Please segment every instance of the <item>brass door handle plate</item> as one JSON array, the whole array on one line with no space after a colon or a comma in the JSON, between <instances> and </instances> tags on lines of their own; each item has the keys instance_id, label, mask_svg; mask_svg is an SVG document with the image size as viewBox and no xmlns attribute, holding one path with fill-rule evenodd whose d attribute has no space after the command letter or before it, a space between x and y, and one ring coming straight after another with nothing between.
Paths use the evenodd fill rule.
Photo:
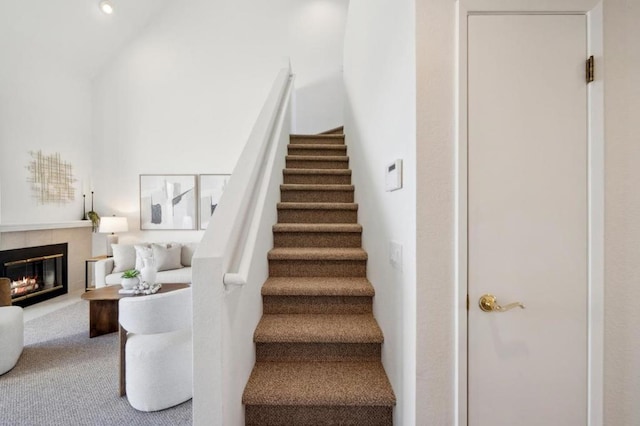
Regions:
<instances>
[{"instance_id":1,"label":"brass door handle plate","mask_svg":"<svg viewBox=\"0 0 640 426\"><path fill-rule=\"evenodd\" d=\"M490 294L486 294L481 296L478 303L481 310L485 312L492 312L496 311L499 312L503 312L507 311L516 307L520 307L521 309L525 309L525 306L521 302L516 302L510 303L504 306L498 305L496 297Z\"/></svg>"}]
</instances>

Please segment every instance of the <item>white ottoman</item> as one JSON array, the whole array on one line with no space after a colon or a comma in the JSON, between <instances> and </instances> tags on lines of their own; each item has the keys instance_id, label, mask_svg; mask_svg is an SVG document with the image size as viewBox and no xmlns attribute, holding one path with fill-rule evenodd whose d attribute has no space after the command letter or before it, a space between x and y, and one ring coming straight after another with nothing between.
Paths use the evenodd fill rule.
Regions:
<instances>
[{"instance_id":1,"label":"white ottoman","mask_svg":"<svg viewBox=\"0 0 640 426\"><path fill-rule=\"evenodd\" d=\"M171 407L191 399L193 383L192 376L192 329L184 329L172 332L156 334L129 334L126 344L126 392L130 405L134 408L141 411L156 411Z\"/></svg>"},{"instance_id":2,"label":"white ottoman","mask_svg":"<svg viewBox=\"0 0 640 426\"><path fill-rule=\"evenodd\" d=\"M24 332L23 311L21 307L15 306L2 306L0 310L0 375L5 373L12 369L16 364L22 352L24 344Z\"/></svg>"}]
</instances>

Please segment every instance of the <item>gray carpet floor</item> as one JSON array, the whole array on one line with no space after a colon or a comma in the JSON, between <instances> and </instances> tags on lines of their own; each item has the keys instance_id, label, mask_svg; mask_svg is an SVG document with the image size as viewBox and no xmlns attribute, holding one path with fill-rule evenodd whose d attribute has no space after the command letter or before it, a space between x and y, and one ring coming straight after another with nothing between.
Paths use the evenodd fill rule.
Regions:
<instances>
[{"instance_id":1,"label":"gray carpet floor","mask_svg":"<svg viewBox=\"0 0 640 426\"><path fill-rule=\"evenodd\" d=\"M192 421L192 406L191 401L163 411L148 413L140 412L132 408L125 397L118 396L118 335L114 333L89 339L88 334L88 302L81 301L57 311L25 323L25 348L15 368L0 377L0 425L190 425Z\"/></svg>"}]
</instances>

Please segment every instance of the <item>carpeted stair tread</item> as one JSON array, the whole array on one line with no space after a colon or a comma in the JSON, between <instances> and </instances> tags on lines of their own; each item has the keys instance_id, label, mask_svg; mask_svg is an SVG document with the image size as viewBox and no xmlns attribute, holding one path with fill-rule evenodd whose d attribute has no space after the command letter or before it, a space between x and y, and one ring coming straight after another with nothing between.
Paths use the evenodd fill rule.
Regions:
<instances>
[{"instance_id":1,"label":"carpeted stair tread","mask_svg":"<svg viewBox=\"0 0 640 426\"><path fill-rule=\"evenodd\" d=\"M289 183L280 185L281 195L281 201L286 202L297 202L301 203L312 202L335 202L350 203L354 202L355 192L353 185L345 184L294 184Z\"/></svg>"},{"instance_id":2,"label":"carpeted stair tread","mask_svg":"<svg viewBox=\"0 0 640 426\"><path fill-rule=\"evenodd\" d=\"M329 260L368 260L367 252L360 248L297 248L273 248L268 253L268 260L318 260L322 261Z\"/></svg>"},{"instance_id":3,"label":"carpeted stair tread","mask_svg":"<svg viewBox=\"0 0 640 426\"><path fill-rule=\"evenodd\" d=\"M285 168L292 169L349 169L349 156L319 155L287 155L285 159Z\"/></svg>"},{"instance_id":4,"label":"carpeted stair tread","mask_svg":"<svg viewBox=\"0 0 640 426\"><path fill-rule=\"evenodd\" d=\"M280 187L281 191L354 191L354 185L338 184L281 184Z\"/></svg>"},{"instance_id":5,"label":"carpeted stair tread","mask_svg":"<svg viewBox=\"0 0 640 426\"><path fill-rule=\"evenodd\" d=\"M322 144L318 144L311 143L307 144L289 144L286 148L294 148L300 150L315 150L313 149L332 151L339 151L346 152L347 148L346 145ZM342 153L337 155L343 155Z\"/></svg>"},{"instance_id":6,"label":"carpeted stair tread","mask_svg":"<svg viewBox=\"0 0 640 426\"><path fill-rule=\"evenodd\" d=\"M370 282L365 278L355 277L271 277L267 279L262 288L262 296L353 296L372 297L375 293L374 289Z\"/></svg>"},{"instance_id":7,"label":"carpeted stair tread","mask_svg":"<svg viewBox=\"0 0 640 426\"><path fill-rule=\"evenodd\" d=\"M277 204L277 215L279 223L357 223L358 204L351 202L337 202L333 201L319 202L317 200L312 202L308 201L303 202L299 201L295 201L281 202Z\"/></svg>"},{"instance_id":8,"label":"carpeted stair tread","mask_svg":"<svg viewBox=\"0 0 640 426\"><path fill-rule=\"evenodd\" d=\"M383 343L383 338L382 332L372 314L334 314L330 315L324 314L264 314L261 319L254 333L254 342L260 343Z\"/></svg>"},{"instance_id":9,"label":"carpeted stair tread","mask_svg":"<svg viewBox=\"0 0 640 426\"><path fill-rule=\"evenodd\" d=\"M330 134L323 133L319 134L290 134L290 139L314 139L319 138L328 139L340 139L344 138L344 134Z\"/></svg>"},{"instance_id":10,"label":"carpeted stair tread","mask_svg":"<svg viewBox=\"0 0 640 426\"><path fill-rule=\"evenodd\" d=\"M345 155L332 156L312 155L288 155L284 158L287 160L292 160L315 161L319 161L326 162L324 161L344 162L349 162L349 157Z\"/></svg>"},{"instance_id":11,"label":"carpeted stair tread","mask_svg":"<svg viewBox=\"0 0 640 426\"><path fill-rule=\"evenodd\" d=\"M283 184L351 184L352 173L350 169L346 168L285 168L283 171Z\"/></svg>"},{"instance_id":12,"label":"carpeted stair tread","mask_svg":"<svg viewBox=\"0 0 640 426\"><path fill-rule=\"evenodd\" d=\"M287 145L287 154L291 156L344 156L347 152L347 146L343 144L324 144L308 143L304 144L296 143Z\"/></svg>"},{"instance_id":13,"label":"carpeted stair tread","mask_svg":"<svg viewBox=\"0 0 640 426\"><path fill-rule=\"evenodd\" d=\"M293 144L302 144L300 145L311 143L316 144L320 143L330 145L340 145L344 144L344 134L323 134L321 135L289 135L289 142Z\"/></svg>"},{"instance_id":14,"label":"carpeted stair tread","mask_svg":"<svg viewBox=\"0 0 640 426\"><path fill-rule=\"evenodd\" d=\"M352 171L349 169L289 169L285 168L283 171L283 174L288 175L303 175L301 174L308 175L351 175Z\"/></svg>"},{"instance_id":15,"label":"carpeted stair tread","mask_svg":"<svg viewBox=\"0 0 640 426\"><path fill-rule=\"evenodd\" d=\"M243 404L260 405L355 406L395 406L395 397L381 362L322 362L318 363L296 362L256 362L244 392Z\"/></svg>"},{"instance_id":16,"label":"carpeted stair tread","mask_svg":"<svg viewBox=\"0 0 640 426\"><path fill-rule=\"evenodd\" d=\"M311 233L331 232L338 233L358 233L362 232L362 226L358 224L329 224L317 223L319 224L311 223L284 223L273 225L273 232L288 232Z\"/></svg>"},{"instance_id":17,"label":"carpeted stair tread","mask_svg":"<svg viewBox=\"0 0 640 426\"><path fill-rule=\"evenodd\" d=\"M284 202L280 202L276 205L278 209L301 209L312 210L358 210L358 203L340 203L320 202L316 203Z\"/></svg>"},{"instance_id":18,"label":"carpeted stair tread","mask_svg":"<svg viewBox=\"0 0 640 426\"><path fill-rule=\"evenodd\" d=\"M290 405L286 406L274 405L246 405L245 426L335 426L339 425L360 426L393 426L393 406L316 406Z\"/></svg>"}]
</instances>

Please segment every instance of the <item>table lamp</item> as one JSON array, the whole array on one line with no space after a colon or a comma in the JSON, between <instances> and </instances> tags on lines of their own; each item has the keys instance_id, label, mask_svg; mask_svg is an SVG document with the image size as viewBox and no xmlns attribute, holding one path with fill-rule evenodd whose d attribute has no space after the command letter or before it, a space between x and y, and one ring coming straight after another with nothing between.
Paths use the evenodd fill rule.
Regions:
<instances>
[{"instance_id":1,"label":"table lamp","mask_svg":"<svg viewBox=\"0 0 640 426\"><path fill-rule=\"evenodd\" d=\"M98 233L107 233L107 255L108 257L112 257L113 253L111 245L113 244L117 244L118 240L118 236L114 233L121 232L128 232L128 223L126 217L120 217L113 216L109 217L101 217L99 227Z\"/></svg>"}]
</instances>

